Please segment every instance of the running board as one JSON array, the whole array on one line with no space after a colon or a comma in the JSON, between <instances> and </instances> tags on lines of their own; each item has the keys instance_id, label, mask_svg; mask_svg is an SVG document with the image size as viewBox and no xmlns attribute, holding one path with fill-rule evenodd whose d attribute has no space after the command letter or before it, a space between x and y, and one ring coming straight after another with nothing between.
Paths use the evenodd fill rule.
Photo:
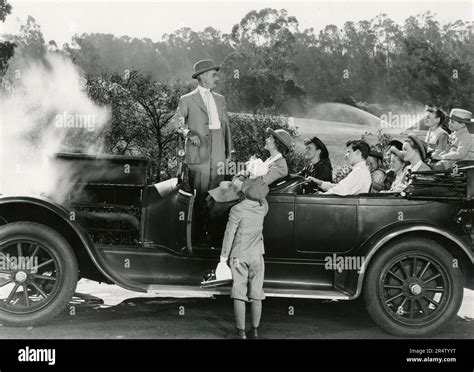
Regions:
<instances>
[{"instance_id":1,"label":"running board","mask_svg":"<svg viewBox=\"0 0 474 372\"><path fill-rule=\"evenodd\" d=\"M230 295L230 287L202 288L191 286L156 285L151 285L147 287L147 293L151 294L155 294L160 297L172 297L176 298L191 297L210 298L216 295ZM308 290L300 289L296 290L272 288L264 288L265 296L268 297L304 298L313 299L324 299L347 300L351 299L350 295L341 291L332 289L330 290Z\"/></svg>"}]
</instances>

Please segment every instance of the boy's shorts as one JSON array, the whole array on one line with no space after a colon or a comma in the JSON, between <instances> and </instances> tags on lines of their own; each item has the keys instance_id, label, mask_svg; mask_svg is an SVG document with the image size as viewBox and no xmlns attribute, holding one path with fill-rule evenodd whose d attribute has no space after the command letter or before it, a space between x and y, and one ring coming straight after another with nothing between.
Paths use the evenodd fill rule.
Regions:
<instances>
[{"instance_id":1,"label":"boy's shorts","mask_svg":"<svg viewBox=\"0 0 474 372\"><path fill-rule=\"evenodd\" d=\"M230 259L230 266L232 273L233 283L231 293L231 298L249 302L253 300L265 300L265 295L263 290L264 274L264 262L263 255L259 255L257 256L243 259L234 257Z\"/></svg>"}]
</instances>

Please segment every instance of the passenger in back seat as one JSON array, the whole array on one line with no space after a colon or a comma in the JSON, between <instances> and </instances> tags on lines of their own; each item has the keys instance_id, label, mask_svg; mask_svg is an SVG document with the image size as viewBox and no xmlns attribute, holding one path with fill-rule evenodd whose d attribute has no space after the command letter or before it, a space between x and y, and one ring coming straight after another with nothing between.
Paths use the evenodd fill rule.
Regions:
<instances>
[{"instance_id":1,"label":"passenger in back seat","mask_svg":"<svg viewBox=\"0 0 474 372\"><path fill-rule=\"evenodd\" d=\"M405 168L407 164L404 160L403 156L400 156L394 153L390 153L390 172L386 178L385 190L379 191L382 193L397 193L401 192L406 188L408 184L407 184ZM387 182L390 177L391 181Z\"/></svg>"},{"instance_id":2,"label":"passenger in back seat","mask_svg":"<svg viewBox=\"0 0 474 372\"><path fill-rule=\"evenodd\" d=\"M431 171L430 166L425 163L427 156L427 148L426 143L419 139L414 133L410 133L404 143L402 152L404 161L409 162L409 165L406 169L406 171L410 170L412 172Z\"/></svg>"},{"instance_id":3,"label":"passenger in back seat","mask_svg":"<svg viewBox=\"0 0 474 372\"><path fill-rule=\"evenodd\" d=\"M434 152L432 156L433 161L438 161L432 166L436 170L449 170L456 161L469 160L474 160L474 148L471 133L467 130L467 125L471 123L472 113L469 111L455 108L451 110L449 117L449 126L452 131L451 135L449 136L448 147L445 151L439 152Z\"/></svg>"},{"instance_id":4,"label":"passenger in back seat","mask_svg":"<svg viewBox=\"0 0 474 372\"><path fill-rule=\"evenodd\" d=\"M383 154L375 149L371 149L369 156L367 159L367 165L371 173L372 183L371 192L376 193L380 192L383 188L386 175L382 167L383 161Z\"/></svg>"}]
</instances>

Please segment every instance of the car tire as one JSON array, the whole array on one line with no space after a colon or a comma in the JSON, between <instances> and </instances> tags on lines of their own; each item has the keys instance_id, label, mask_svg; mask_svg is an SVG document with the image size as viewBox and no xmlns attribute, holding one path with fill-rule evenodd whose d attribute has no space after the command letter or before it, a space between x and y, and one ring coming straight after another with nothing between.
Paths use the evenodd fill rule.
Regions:
<instances>
[{"instance_id":1,"label":"car tire","mask_svg":"<svg viewBox=\"0 0 474 372\"><path fill-rule=\"evenodd\" d=\"M55 230L39 223L29 222L17 222L0 226L0 250L4 257L8 257L8 271L3 267L3 280L0 284L4 293L0 293L0 324L7 326L31 326L46 323L63 311L71 299L76 289L78 278L78 265L73 251L67 240ZM35 262L37 265L31 265L25 269L20 266L11 266L16 249L17 264L20 262L20 257L24 257L23 261ZM12 295L17 285L19 286Z\"/></svg>"},{"instance_id":2,"label":"car tire","mask_svg":"<svg viewBox=\"0 0 474 372\"><path fill-rule=\"evenodd\" d=\"M374 257L369 265L364 282L364 300L368 313L381 328L393 335L407 337L425 337L437 333L458 311L463 299L463 275L460 267L458 267L451 254L436 241L423 238L404 238L388 244Z\"/></svg>"}]
</instances>

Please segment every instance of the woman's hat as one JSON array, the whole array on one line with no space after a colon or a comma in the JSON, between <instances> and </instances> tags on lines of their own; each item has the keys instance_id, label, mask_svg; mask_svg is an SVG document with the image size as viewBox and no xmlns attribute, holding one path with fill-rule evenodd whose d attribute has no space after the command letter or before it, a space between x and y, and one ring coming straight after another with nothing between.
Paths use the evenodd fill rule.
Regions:
<instances>
[{"instance_id":1,"label":"woman's hat","mask_svg":"<svg viewBox=\"0 0 474 372\"><path fill-rule=\"evenodd\" d=\"M318 149L321 151L321 155L324 157L329 157L329 154L326 145L317 137L315 136L311 138L307 138L304 140L304 144L306 145L310 143L313 143L316 147Z\"/></svg>"},{"instance_id":2,"label":"woman's hat","mask_svg":"<svg viewBox=\"0 0 474 372\"><path fill-rule=\"evenodd\" d=\"M193 79L196 79L198 75L208 71L213 70L219 71L221 67L218 65L216 65L214 61L210 59L205 59L207 60L201 60L194 64L194 73L192 76Z\"/></svg>"},{"instance_id":3,"label":"woman's hat","mask_svg":"<svg viewBox=\"0 0 474 372\"><path fill-rule=\"evenodd\" d=\"M408 133L408 138L412 140L415 145L419 150L421 156L421 160L425 162L427 150L425 142L419 139L414 133L410 133L409 135Z\"/></svg>"},{"instance_id":4,"label":"woman's hat","mask_svg":"<svg viewBox=\"0 0 474 372\"><path fill-rule=\"evenodd\" d=\"M278 129L274 130L272 128L268 128L267 127L266 132L270 134L277 139L289 150L293 149L292 148L293 143L291 135L286 131L282 129Z\"/></svg>"},{"instance_id":5,"label":"woman's hat","mask_svg":"<svg viewBox=\"0 0 474 372\"><path fill-rule=\"evenodd\" d=\"M388 145L389 148L393 146L394 147L398 150L401 151L403 148L403 143L401 141L397 140L393 140L389 142Z\"/></svg>"}]
</instances>

